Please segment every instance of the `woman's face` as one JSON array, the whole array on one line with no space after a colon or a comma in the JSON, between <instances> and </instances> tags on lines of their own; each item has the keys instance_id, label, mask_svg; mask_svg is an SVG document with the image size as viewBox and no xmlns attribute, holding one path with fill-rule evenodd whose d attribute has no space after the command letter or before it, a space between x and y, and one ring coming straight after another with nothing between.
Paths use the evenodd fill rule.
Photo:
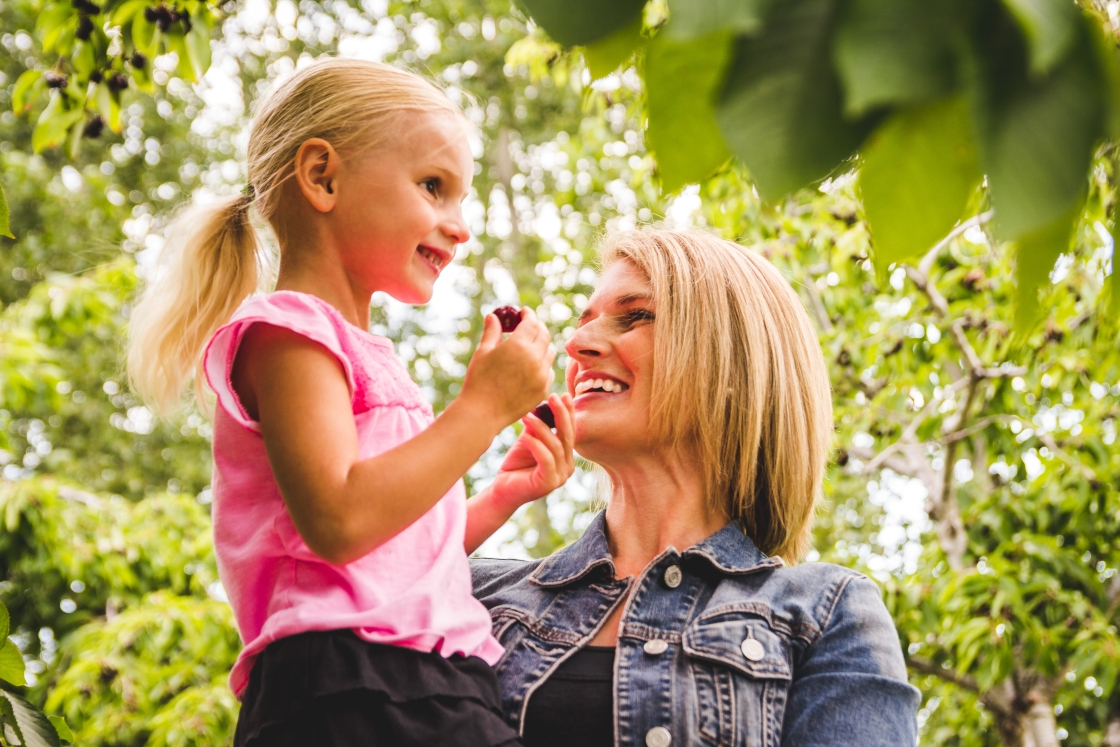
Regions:
<instances>
[{"instance_id":1,"label":"woman's face","mask_svg":"<svg viewBox=\"0 0 1120 747\"><path fill-rule=\"evenodd\" d=\"M655 306L648 278L629 261L618 261L606 270L580 319L578 328L565 347L570 359L566 378L568 391L575 399L575 446L581 456L604 466L613 461L651 452L654 445L649 433Z\"/></svg>"}]
</instances>

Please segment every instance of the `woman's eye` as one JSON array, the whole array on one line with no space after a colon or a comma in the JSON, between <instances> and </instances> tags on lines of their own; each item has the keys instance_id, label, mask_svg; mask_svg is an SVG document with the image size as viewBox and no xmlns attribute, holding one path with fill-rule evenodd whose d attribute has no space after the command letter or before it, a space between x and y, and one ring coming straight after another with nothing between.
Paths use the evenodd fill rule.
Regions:
<instances>
[{"instance_id":1,"label":"woman's eye","mask_svg":"<svg viewBox=\"0 0 1120 747\"><path fill-rule=\"evenodd\" d=\"M620 315L620 319L624 326L631 327L637 324L654 321L656 317L653 313L645 309L635 309Z\"/></svg>"}]
</instances>

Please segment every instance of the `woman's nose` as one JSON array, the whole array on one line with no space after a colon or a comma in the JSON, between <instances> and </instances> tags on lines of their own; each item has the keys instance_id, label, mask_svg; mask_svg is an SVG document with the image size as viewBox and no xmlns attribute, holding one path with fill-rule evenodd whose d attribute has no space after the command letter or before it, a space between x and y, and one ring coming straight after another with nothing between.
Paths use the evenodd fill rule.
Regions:
<instances>
[{"instance_id":1,"label":"woman's nose","mask_svg":"<svg viewBox=\"0 0 1120 747\"><path fill-rule=\"evenodd\" d=\"M565 346L565 350L569 357L578 361L584 361L600 358L606 354L609 346L602 333L601 327L595 319L578 327Z\"/></svg>"}]
</instances>

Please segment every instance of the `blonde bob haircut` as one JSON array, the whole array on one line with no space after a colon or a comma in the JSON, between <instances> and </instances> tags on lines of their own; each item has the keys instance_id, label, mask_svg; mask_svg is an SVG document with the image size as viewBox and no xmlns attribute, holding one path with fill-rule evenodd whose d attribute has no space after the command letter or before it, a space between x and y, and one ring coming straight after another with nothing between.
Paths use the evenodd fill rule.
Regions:
<instances>
[{"instance_id":1,"label":"blonde bob haircut","mask_svg":"<svg viewBox=\"0 0 1120 747\"><path fill-rule=\"evenodd\" d=\"M799 297L775 267L760 255L733 242L699 231L647 228L609 235L600 249L603 268L629 260L648 277L657 309L650 421L655 437L699 462L712 509L726 511L763 552L795 564L809 548L812 519L821 488L832 437L831 391L818 339Z\"/></svg>"},{"instance_id":2,"label":"blonde bob haircut","mask_svg":"<svg viewBox=\"0 0 1120 747\"><path fill-rule=\"evenodd\" d=\"M202 391L201 357L209 339L232 315L242 301L260 287L271 261L250 219L251 207L283 238L279 217L280 189L294 173L294 160L300 146L310 138L325 138L343 158L356 157L391 144L404 112L445 113L460 120L466 132L470 122L437 86L421 76L386 64L352 59L324 58L294 72L259 103L250 130L246 161L248 184L242 194L185 210L169 227L160 262L130 316L128 370L132 387L157 413L175 409L193 372L200 404Z\"/></svg>"}]
</instances>

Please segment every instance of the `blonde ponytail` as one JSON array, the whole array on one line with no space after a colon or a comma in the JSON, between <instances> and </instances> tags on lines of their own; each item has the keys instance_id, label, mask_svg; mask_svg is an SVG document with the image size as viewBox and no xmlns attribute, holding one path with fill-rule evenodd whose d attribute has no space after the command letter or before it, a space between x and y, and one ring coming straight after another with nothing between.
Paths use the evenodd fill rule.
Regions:
<instances>
[{"instance_id":1,"label":"blonde ponytail","mask_svg":"<svg viewBox=\"0 0 1120 747\"><path fill-rule=\"evenodd\" d=\"M162 259L130 317L128 371L133 390L156 412L165 413L176 408L193 371L196 395L202 403L202 355L209 338L260 285L261 269L269 263L250 221L249 210L255 206L260 216L279 230L280 187L293 175L294 158L300 146L310 138L326 138L344 158L387 144L399 123L395 117L406 110L449 114L469 128L469 121L438 87L418 75L379 62L323 58L294 73L261 102L252 124L247 151L248 194L205 207L189 209L169 227Z\"/></svg>"},{"instance_id":2,"label":"blonde ponytail","mask_svg":"<svg viewBox=\"0 0 1120 747\"><path fill-rule=\"evenodd\" d=\"M191 207L179 216L167 230L168 242L141 298L131 312L129 328L128 374L133 390L157 413L165 414L178 406L189 375L194 372L196 394L202 402L201 352L212 334L229 319L242 301L257 289L266 260L248 214L253 200L249 195L242 195L211 205Z\"/></svg>"}]
</instances>

